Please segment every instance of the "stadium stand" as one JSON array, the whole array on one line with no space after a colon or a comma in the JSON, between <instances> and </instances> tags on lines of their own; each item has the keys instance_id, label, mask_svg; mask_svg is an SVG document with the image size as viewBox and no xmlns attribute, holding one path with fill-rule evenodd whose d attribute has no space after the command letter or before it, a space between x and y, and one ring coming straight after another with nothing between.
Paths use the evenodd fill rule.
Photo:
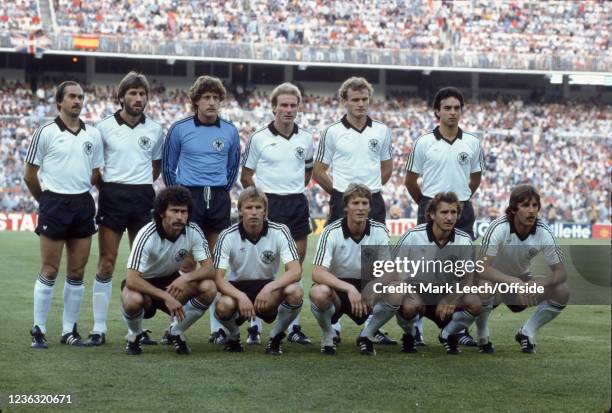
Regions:
<instances>
[{"instance_id":1,"label":"stadium stand","mask_svg":"<svg viewBox=\"0 0 612 413\"><path fill-rule=\"evenodd\" d=\"M208 1L205 7L194 1L152 1L120 2L109 0L93 2L66 0L54 0L58 31L86 34L136 35L146 39L175 38L189 40L216 40L241 43L255 42L273 44L286 44L376 49L460 50L464 52L494 52L542 53L553 54L560 51L587 54L606 53L609 40L608 32L599 29L603 24L611 25L610 3L605 1L574 2L564 1L536 2L532 1L494 2L479 1L455 2L429 1L425 3L390 0L379 1L374 4L370 1L248 1Z\"/></svg>"}]
</instances>

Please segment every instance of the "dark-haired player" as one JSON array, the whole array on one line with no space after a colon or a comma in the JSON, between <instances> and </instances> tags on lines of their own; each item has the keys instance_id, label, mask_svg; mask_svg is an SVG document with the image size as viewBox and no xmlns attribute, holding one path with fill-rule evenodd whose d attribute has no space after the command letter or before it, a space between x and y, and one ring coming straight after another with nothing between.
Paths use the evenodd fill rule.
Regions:
<instances>
[{"instance_id":1,"label":"dark-haired player","mask_svg":"<svg viewBox=\"0 0 612 413\"><path fill-rule=\"evenodd\" d=\"M98 225L99 261L92 294L94 324L87 343L96 347L105 343L107 328L106 321L112 290L112 277L116 263L118 250L123 234L127 230L129 243L131 247L138 230L151 221L151 209L155 195L153 184L160 174L163 133L160 125L144 115L150 92L149 83L144 75L130 71L119 83L117 97L121 109L99 122L96 126L102 136L105 163L101 179L97 185L99 189L98 213L96 219ZM143 344L154 344L144 331L143 336Z\"/></svg>"},{"instance_id":2,"label":"dark-haired player","mask_svg":"<svg viewBox=\"0 0 612 413\"><path fill-rule=\"evenodd\" d=\"M531 306L537 306L536 310L517 332L515 338L520 345L523 353L535 353L536 333L543 326L558 316L569 301L570 292L566 282L567 277L563 261L563 256L555 241L553 234L549 227L537 218L541 207L540 195L532 185L520 185L513 189L505 215L493 221L484 235L481 248L481 255L487 264L481 277L491 283L499 283L518 284L525 287L535 285L545 287L542 294L532 293L505 295L501 298L513 312L520 312ZM476 321L480 344L491 346L487 321L494 304L490 296L483 304L483 311ZM531 262L540 252L550 269L550 274L545 277L533 277L530 271Z\"/></svg>"},{"instance_id":3,"label":"dark-haired player","mask_svg":"<svg viewBox=\"0 0 612 413\"><path fill-rule=\"evenodd\" d=\"M185 331L202 316L215 297L217 291L213 280L214 274L209 248L203 233L197 225L188 221L192 212L192 199L189 191L181 187L170 187L161 191L155 198L153 212L153 221L143 227L137 234L128 259L126 280L122 285L122 314L128 328L126 354L137 355L141 353L142 320L153 316L158 308L167 313L174 318L165 336L179 354L190 354L184 335ZM191 253L200 267L191 272L178 272L186 255Z\"/></svg>"}]
</instances>

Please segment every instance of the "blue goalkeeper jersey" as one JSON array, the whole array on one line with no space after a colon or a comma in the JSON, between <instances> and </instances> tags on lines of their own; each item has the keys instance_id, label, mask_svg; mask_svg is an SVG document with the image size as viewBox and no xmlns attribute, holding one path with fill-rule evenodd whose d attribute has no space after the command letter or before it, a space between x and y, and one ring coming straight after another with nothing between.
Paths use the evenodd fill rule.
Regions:
<instances>
[{"instance_id":1,"label":"blue goalkeeper jersey","mask_svg":"<svg viewBox=\"0 0 612 413\"><path fill-rule=\"evenodd\" d=\"M179 185L197 187L224 187L228 192L236 180L240 163L240 141L237 129L232 123L218 117L215 123L209 124L204 124L194 115L174 123L170 128L164 144L162 159L162 168L163 180L167 186Z\"/></svg>"}]
</instances>

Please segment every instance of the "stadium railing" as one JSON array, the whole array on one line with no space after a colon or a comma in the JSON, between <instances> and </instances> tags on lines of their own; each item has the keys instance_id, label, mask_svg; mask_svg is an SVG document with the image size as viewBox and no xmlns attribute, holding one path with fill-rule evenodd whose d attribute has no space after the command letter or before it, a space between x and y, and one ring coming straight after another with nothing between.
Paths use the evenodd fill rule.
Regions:
<instances>
[{"instance_id":1,"label":"stadium railing","mask_svg":"<svg viewBox=\"0 0 612 413\"><path fill-rule=\"evenodd\" d=\"M261 43L242 43L215 41L164 39L152 39L144 37L107 35L87 36L65 33L47 34L50 44L46 52L56 54L68 54L76 52L85 54L102 55L110 54L128 58L143 57L166 59L180 58L190 60L203 59L252 63L280 63L296 65L351 67L370 66L378 68L467 71L498 71L523 73L556 71L591 72L612 72L612 56L605 54L589 56L569 53L564 54L472 52L454 52L431 50L344 48L338 47L269 44ZM11 44L10 36L0 35L0 47L4 49L15 47Z\"/></svg>"}]
</instances>

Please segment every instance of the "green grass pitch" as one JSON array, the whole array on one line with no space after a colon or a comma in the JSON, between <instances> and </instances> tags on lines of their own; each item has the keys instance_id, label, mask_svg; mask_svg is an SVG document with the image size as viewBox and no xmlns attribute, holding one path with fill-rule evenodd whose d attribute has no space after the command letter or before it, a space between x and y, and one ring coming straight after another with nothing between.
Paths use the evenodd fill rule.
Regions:
<instances>
[{"instance_id":1,"label":"green grass pitch","mask_svg":"<svg viewBox=\"0 0 612 413\"><path fill-rule=\"evenodd\" d=\"M37 351L29 349L32 318L32 290L40 262L38 240L34 233L0 233L0 333L0 412L46 411L104 412L167 411L233 412L238 411L371 411L432 412L455 411L536 412L605 412L611 407L611 306L570 306L555 320L540 331L537 355L522 355L513 339L515 331L533 310L517 315L502 306L491 314L491 332L498 354L485 357L473 349L464 349L459 357L446 356L437 341L437 331L432 323L426 322L426 346L415 355L400 354L398 346L377 346L378 357L360 357L353 341L359 330L348 318L342 318L343 342L335 358L320 356L318 343L320 331L305 302L302 314L302 327L316 344L305 346L285 343L283 357L265 357L262 346L247 347L243 354L227 354L218 346L208 344L209 328L208 313L188 331L187 337L194 354L182 358L165 346L145 347L141 357L128 357L123 353L125 329L119 311L118 286L125 273L127 241L123 244L115 276L107 345L99 348L71 348L59 344L63 276L58 278L48 325L49 350ZM97 245L94 241L86 278L86 292L79 323L81 335L86 336L93 323L91 313L91 287L97 259ZM71 405L9 405L9 396L18 394L71 394ZM167 315L159 314L144 324L158 340L168 323ZM317 237L311 237L304 273L304 285L309 287L312 257ZM395 339L402 335L393 320L385 327Z\"/></svg>"}]
</instances>

